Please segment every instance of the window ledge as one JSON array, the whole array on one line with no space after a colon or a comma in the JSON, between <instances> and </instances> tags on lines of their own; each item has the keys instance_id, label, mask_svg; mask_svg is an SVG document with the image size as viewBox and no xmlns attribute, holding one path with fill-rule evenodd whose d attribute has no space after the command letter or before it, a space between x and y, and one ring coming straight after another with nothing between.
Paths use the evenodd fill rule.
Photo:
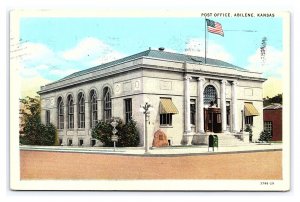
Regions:
<instances>
[{"instance_id":1,"label":"window ledge","mask_svg":"<svg viewBox=\"0 0 300 202\"><path fill-rule=\"evenodd\" d=\"M160 128L173 128L173 126L169 125L160 125Z\"/></svg>"}]
</instances>

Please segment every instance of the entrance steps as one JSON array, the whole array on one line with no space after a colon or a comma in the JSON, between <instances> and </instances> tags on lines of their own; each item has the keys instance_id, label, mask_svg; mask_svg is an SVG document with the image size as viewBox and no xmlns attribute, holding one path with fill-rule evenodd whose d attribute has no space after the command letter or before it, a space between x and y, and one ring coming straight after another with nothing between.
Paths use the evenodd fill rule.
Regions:
<instances>
[{"instance_id":1,"label":"entrance steps","mask_svg":"<svg viewBox=\"0 0 300 202\"><path fill-rule=\"evenodd\" d=\"M247 133L216 133L206 132L208 133L200 134L190 134L188 135L184 134L183 137L181 144L184 145L208 145L209 139L209 135L217 135L218 137L218 143L219 147L230 146L234 146L249 145L249 134Z\"/></svg>"},{"instance_id":2,"label":"entrance steps","mask_svg":"<svg viewBox=\"0 0 300 202\"><path fill-rule=\"evenodd\" d=\"M249 145L249 136L244 134L245 135L241 134L227 133L215 133L213 134L218 136L218 143L220 147L227 146L236 146L245 145Z\"/></svg>"}]
</instances>

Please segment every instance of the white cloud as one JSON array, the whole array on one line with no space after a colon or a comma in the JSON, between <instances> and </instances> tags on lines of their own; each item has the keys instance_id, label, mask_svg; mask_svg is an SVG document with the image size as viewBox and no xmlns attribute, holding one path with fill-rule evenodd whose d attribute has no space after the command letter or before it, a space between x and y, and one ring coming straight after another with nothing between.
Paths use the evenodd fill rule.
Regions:
<instances>
[{"instance_id":1,"label":"white cloud","mask_svg":"<svg viewBox=\"0 0 300 202\"><path fill-rule=\"evenodd\" d=\"M79 61L85 65L86 66L93 66L108 62L124 57L124 55L117 51L113 50L113 48L106 44L102 41L96 38L88 37L89 38L85 38L78 43L75 47L62 53L63 58L67 60Z\"/></svg>"},{"instance_id":2,"label":"white cloud","mask_svg":"<svg viewBox=\"0 0 300 202\"><path fill-rule=\"evenodd\" d=\"M101 56L99 56L94 60L89 62L90 66L95 66L105 63L119 59L123 57L124 57L124 55L120 53L116 52L112 52Z\"/></svg>"},{"instance_id":3,"label":"white cloud","mask_svg":"<svg viewBox=\"0 0 300 202\"><path fill-rule=\"evenodd\" d=\"M45 45L43 44L37 43L25 42L20 45L19 50L21 50L21 54L23 55L22 60L23 62L36 61L42 60L46 58L52 57L54 54L54 52Z\"/></svg>"},{"instance_id":4,"label":"white cloud","mask_svg":"<svg viewBox=\"0 0 300 202\"><path fill-rule=\"evenodd\" d=\"M217 44L213 41L208 40L206 46L207 44L207 58L211 58L220 60L228 62L232 62L233 61L233 57L231 55L228 51L226 51L224 47L218 44ZM205 43L204 39L199 39L195 38L190 40L186 43L186 45L185 54L203 57L205 56Z\"/></svg>"},{"instance_id":5,"label":"white cloud","mask_svg":"<svg viewBox=\"0 0 300 202\"><path fill-rule=\"evenodd\" d=\"M265 61L263 64L261 57L261 50L257 49L255 53L248 58L248 62L249 64L245 67L249 70L253 71L262 72L264 76L269 77L271 76L280 78L282 74L283 64L283 52L271 46L267 46L265 50Z\"/></svg>"},{"instance_id":6,"label":"white cloud","mask_svg":"<svg viewBox=\"0 0 300 202\"><path fill-rule=\"evenodd\" d=\"M62 77L63 75L63 77L71 74L79 70L76 69L68 68L65 69L51 69L49 70L49 74L58 76Z\"/></svg>"},{"instance_id":7,"label":"white cloud","mask_svg":"<svg viewBox=\"0 0 300 202\"><path fill-rule=\"evenodd\" d=\"M267 79L263 84L263 97L267 96L272 97L278 94L284 92L282 91L282 87L283 59L283 52L271 46L267 46L265 50L264 64L262 61L261 54L261 50L257 49L255 53L248 58L248 64L245 68L249 70L263 73L263 77L267 78Z\"/></svg>"},{"instance_id":8,"label":"white cloud","mask_svg":"<svg viewBox=\"0 0 300 202\"><path fill-rule=\"evenodd\" d=\"M16 68L21 79L21 89L22 95L26 96L26 93L31 95L40 89L40 86L48 82L57 80L78 71L94 66L124 57L125 56L100 40L95 38L85 38L75 46L75 47L64 52L53 52L46 44L27 42L20 44L17 51L11 53L14 53L10 56L18 59L19 64Z\"/></svg>"}]
</instances>

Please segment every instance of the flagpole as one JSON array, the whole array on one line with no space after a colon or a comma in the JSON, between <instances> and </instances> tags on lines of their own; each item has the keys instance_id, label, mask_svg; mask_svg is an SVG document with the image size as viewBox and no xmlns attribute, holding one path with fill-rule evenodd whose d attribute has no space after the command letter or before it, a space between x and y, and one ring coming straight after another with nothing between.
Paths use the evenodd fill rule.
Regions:
<instances>
[{"instance_id":1,"label":"flagpole","mask_svg":"<svg viewBox=\"0 0 300 202\"><path fill-rule=\"evenodd\" d=\"M205 18L205 58L203 59L205 59L204 63L206 64L206 59L207 51L206 42L207 44L206 37L207 27L206 23L207 25L206 20L206 16Z\"/></svg>"}]
</instances>

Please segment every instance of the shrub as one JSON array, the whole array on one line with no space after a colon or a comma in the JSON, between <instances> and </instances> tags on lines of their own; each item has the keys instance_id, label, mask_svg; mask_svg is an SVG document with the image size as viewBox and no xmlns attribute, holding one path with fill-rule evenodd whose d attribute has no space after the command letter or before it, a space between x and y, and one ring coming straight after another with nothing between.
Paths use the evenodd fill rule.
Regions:
<instances>
[{"instance_id":1,"label":"shrub","mask_svg":"<svg viewBox=\"0 0 300 202\"><path fill-rule=\"evenodd\" d=\"M260 135L259 141L268 142L270 141L272 137L270 132L266 131L262 131Z\"/></svg>"},{"instance_id":2,"label":"shrub","mask_svg":"<svg viewBox=\"0 0 300 202\"><path fill-rule=\"evenodd\" d=\"M140 140L139 138L139 134L136 125L136 123L133 119L126 124L122 126L119 138L119 143L118 145L125 147L134 147L138 146Z\"/></svg>"},{"instance_id":3,"label":"shrub","mask_svg":"<svg viewBox=\"0 0 300 202\"><path fill-rule=\"evenodd\" d=\"M118 136L118 141L116 142L116 146L121 147L131 147L138 146L139 142L139 136L138 131L136 127L136 122L132 120L126 124L125 124L119 119L117 120L118 124L115 128L119 131L115 134ZM111 137L113 134L112 132L113 128L110 124L112 120L109 122L107 122L100 120L93 129L92 132L92 137L101 141L104 145L105 146L109 147L113 146L113 141L111 141Z\"/></svg>"}]
</instances>

